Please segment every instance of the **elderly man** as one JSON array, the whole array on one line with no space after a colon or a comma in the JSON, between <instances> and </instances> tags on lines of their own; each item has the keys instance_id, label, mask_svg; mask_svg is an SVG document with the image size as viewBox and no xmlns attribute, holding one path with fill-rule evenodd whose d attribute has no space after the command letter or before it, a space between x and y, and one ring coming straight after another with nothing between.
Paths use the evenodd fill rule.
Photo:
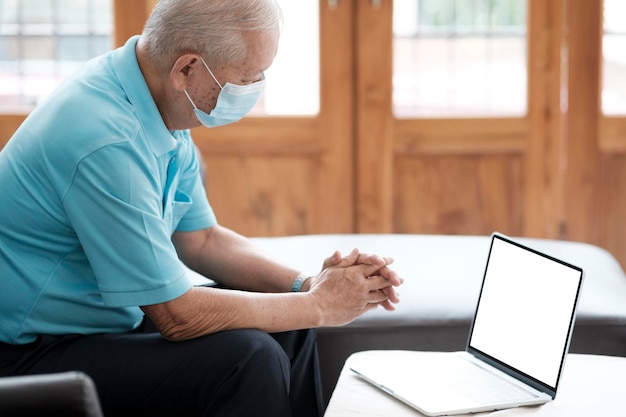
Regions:
<instances>
[{"instance_id":1,"label":"elderly man","mask_svg":"<svg viewBox=\"0 0 626 417\"><path fill-rule=\"evenodd\" d=\"M391 311L398 298L394 288L403 282L388 265L392 259L354 251L343 258L337 251L322 263L322 272L311 278L262 256L247 239L217 224L199 175L199 161L188 130L201 125L212 127L237 121L252 108L263 86L265 72L276 54L280 20L278 6L271 0L160 0L140 36L132 37L124 46L88 63L33 111L0 154L0 318L0 376L82 370L94 378L105 413L111 416L320 416L322 411L314 336L313 327L343 325L378 305ZM184 265L220 283L224 288L193 287Z\"/></svg>"}]
</instances>

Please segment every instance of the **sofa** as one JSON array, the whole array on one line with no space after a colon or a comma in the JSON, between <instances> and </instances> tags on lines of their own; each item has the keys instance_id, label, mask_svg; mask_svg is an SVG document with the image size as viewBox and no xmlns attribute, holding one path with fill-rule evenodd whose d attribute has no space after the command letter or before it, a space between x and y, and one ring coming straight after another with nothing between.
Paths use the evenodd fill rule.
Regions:
<instances>
[{"instance_id":1,"label":"sofa","mask_svg":"<svg viewBox=\"0 0 626 417\"><path fill-rule=\"evenodd\" d=\"M49 374L7 377L0 378L0 417L103 417L102 411L95 386L91 378L82 372L71 371Z\"/></svg>"},{"instance_id":2,"label":"sofa","mask_svg":"<svg viewBox=\"0 0 626 417\"><path fill-rule=\"evenodd\" d=\"M405 280L399 291L401 301L393 313L380 308L366 313L346 326L318 329L318 343L325 401L328 401L344 362L352 352L374 349L404 349L445 351L464 350L471 320L475 309L489 248L490 236L383 234L335 234L261 238L253 238L254 242L271 257L291 265L297 269L314 273L319 271L323 260L336 249L346 254L355 247L364 252L392 256L395 260L393 267ZM554 240L512 237L518 242L583 268L585 277L569 352L622 356L626 356L626 275L614 256L600 247L584 243Z\"/></svg>"},{"instance_id":3,"label":"sofa","mask_svg":"<svg viewBox=\"0 0 626 417\"><path fill-rule=\"evenodd\" d=\"M350 354L359 351L377 349L396 349L450 351L464 349L472 315L475 308L489 248L489 236L412 235L404 234L331 234L278 237L260 237L252 238L256 245L270 257L312 274L318 272L324 259L337 249L346 254L355 247L364 252L392 256L395 260L393 267L406 281L399 290L401 302L393 313L380 309L369 311L346 326L318 329L318 344L325 402L329 400L344 362ZM600 247L584 243L543 239L513 238L521 243L583 268L585 276L570 352L620 356L626 356L626 275L614 256ZM69 407L96 410L81 414L58 414L67 416L72 415L99 416L99 407L93 386L87 376L72 373L64 375L6 378L0 378L0 406L8 398L28 400L35 391L41 399L33 405L65 395L79 400L69 403ZM195 284L207 285L206 279L190 271ZM52 392L53 396L41 397L45 392ZM62 386L69 389L60 391L54 390Z\"/></svg>"}]
</instances>

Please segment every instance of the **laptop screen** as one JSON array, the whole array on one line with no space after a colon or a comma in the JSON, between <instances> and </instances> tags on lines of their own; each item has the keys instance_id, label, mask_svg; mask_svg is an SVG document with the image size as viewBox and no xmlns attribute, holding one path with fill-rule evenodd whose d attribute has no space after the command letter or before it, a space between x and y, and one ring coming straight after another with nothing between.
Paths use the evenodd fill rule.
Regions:
<instances>
[{"instance_id":1,"label":"laptop screen","mask_svg":"<svg viewBox=\"0 0 626 417\"><path fill-rule=\"evenodd\" d=\"M498 235L494 233L477 309L468 344L471 351L475 349L496 361L520 371L552 389L556 390L563 361L567 351L579 293L583 277L582 269L543 254Z\"/></svg>"}]
</instances>

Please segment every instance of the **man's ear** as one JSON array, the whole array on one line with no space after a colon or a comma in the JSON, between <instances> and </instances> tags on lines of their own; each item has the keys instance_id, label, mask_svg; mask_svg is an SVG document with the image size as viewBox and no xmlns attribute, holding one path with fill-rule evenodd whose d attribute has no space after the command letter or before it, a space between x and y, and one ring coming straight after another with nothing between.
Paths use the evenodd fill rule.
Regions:
<instances>
[{"instance_id":1,"label":"man's ear","mask_svg":"<svg viewBox=\"0 0 626 417\"><path fill-rule=\"evenodd\" d=\"M174 88L179 91L183 91L187 89L188 81L192 73L196 70L199 60L196 54L189 53L181 56L175 61L170 73L170 79L172 82Z\"/></svg>"}]
</instances>

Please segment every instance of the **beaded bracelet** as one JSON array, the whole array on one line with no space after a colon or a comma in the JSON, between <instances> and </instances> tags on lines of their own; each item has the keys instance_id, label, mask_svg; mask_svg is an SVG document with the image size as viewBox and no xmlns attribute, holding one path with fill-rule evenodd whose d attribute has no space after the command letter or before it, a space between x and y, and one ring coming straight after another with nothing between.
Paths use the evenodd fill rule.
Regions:
<instances>
[{"instance_id":1,"label":"beaded bracelet","mask_svg":"<svg viewBox=\"0 0 626 417\"><path fill-rule=\"evenodd\" d=\"M291 287L291 291L294 292L298 292L302 291L302 287L306 280L313 277L303 272L296 276Z\"/></svg>"}]
</instances>

